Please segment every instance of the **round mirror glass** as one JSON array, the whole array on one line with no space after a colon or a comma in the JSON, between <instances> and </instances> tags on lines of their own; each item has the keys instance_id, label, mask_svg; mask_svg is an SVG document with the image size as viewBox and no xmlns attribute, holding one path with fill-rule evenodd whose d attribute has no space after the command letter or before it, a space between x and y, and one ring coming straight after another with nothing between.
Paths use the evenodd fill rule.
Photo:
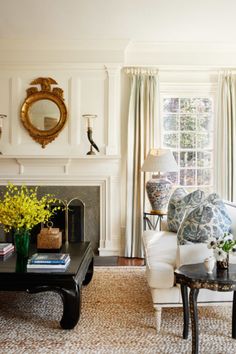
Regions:
<instances>
[{"instance_id":1,"label":"round mirror glass","mask_svg":"<svg viewBox=\"0 0 236 354\"><path fill-rule=\"evenodd\" d=\"M49 130L55 127L58 123L60 119L60 112L59 108L56 103L50 100L46 99L40 99L40 100L33 102L28 111L29 119L32 125L36 128L40 130L45 131Z\"/></svg>"}]
</instances>

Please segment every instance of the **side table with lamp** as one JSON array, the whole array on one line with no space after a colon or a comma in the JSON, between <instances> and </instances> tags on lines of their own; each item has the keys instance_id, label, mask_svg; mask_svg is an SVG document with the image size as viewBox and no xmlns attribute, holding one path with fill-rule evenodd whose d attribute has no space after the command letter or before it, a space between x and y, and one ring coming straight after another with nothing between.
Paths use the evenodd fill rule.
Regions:
<instances>
[{"instance_id":1,"label":"side table with lamp","mask_svg":"<svg viewBox=\"0 0 236 354\"><path fill-rule=\"evenodd\" d=\"M146 183L146 189L147 193L152 209L150 213L144 212L144 217L146 222L146 218L150 219L147 215L158 215L158 219L157 222L161 220L163 216L167 214L167 207L172 188L172 183L161 173L170 172L174 172L178 170L178 166L176 162L172 152L168 149L162 149L151 149L149 152L147 157L144 162L142 167L142 171L147 172L153 172L152 178ZM153 173L157 172L157 174Z\"/></svg>"},{"instance_id":2,"label":"side table with lamp","mask_svg":"<svg viewBox=\"0 0 236 354\"><path fill-rule=\"evenodd\" d=\"M163 218L163 217L167 215L167 212L161 212L152 210L148 212L145 212L144 210L143 214L144 228L144 232L147 228L148 225L149 230L156 230L158 225L159 225L159 231L161 231L161 222Z\"/></svg>"}]
</instances>

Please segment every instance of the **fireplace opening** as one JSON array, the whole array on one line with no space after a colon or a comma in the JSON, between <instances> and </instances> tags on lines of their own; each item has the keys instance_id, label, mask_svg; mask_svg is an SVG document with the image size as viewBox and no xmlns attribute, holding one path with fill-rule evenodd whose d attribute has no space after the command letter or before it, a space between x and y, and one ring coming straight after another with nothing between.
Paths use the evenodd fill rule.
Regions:
<instances>
[{"instance_id":1,"label":"fireplace opening","mask_svg":"<svg viewBox=\"0 0 236 354\"><path fill-rule=\"evenodd\" d=\"M83 202L77 198L74 198L68 202L63 200L61 204L55 204L51 206L52 208L56 207L60 207L50 219L53 224L52 228L59 228L62 233L62 237L63 243L67 240L71 243L75 243L84 241L84 213L85 207ZM36 243L38 233L39 233L42 227L46 227L46 225L38 224L31 230L32 241Z\"/></svg>"},{"instance_id":2,"label":"fireplace opening","mask_svg":"<svg viewBox=\"0 0 236 354\"><path fill-rule=\"evenodd\" d=\"M54 186L48 185L40 185L38 188L38 196L41 197L48 193L52 194L57 198L63 201L72 201L68 207L68 236L69 242L90 241L93 250L95 254L98 254L98 250L100 237L100 188L97 186L87 186L55 185ZM65 211L59 211L53 222L53 227L59 227L63 234L63 240L66 236L65 231L66 230L65 215ZM39 224L31 230L31 242L36 243L37 234L39 233L42 227L46 227L48 226ZM5 242L12 242L10 236L5 234L0 225L0 241ZM0 192L5 193L7 187L3 186L0 186ZM31 185L32 188L36 187L35 185Z\"/></svg>"}]
</instances>

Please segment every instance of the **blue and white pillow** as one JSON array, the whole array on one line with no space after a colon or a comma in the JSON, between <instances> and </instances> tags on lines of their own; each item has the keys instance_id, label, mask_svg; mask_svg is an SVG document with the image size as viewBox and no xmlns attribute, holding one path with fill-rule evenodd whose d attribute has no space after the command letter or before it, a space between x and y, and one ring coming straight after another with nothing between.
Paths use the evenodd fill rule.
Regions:
<instances>
[{"instance_id":1,"label":"blue and white pillow","mask_svg":"<svg viewBox=\"0 0 236 354\"><path fill-rule=\"evenodd\" d=\"M217 239L225 232L229 232L231 225L231 220L228 214L225 206L223 202L220 198L216 193L212 193L197 207L186 214L181 224L177 234L178 242L181 245L191 243L207 243L210 237L213 237Z\"/></svg>"},{"instance_id":2,"label":"blue and white pillow","mask_svg":"<svg viewBox=\"0 0 236 354\"><path fill-rule=\"evenodd\" d=\"M186 213L193 209L203 201L205 197L204 192L199 190L196 190L191 193L188 194L186 190L183 188L177 188L173 194L172 195L169 201L168 208L167 218L168 230L173 232L177 232Z\"/></svg>"}]
</instances>

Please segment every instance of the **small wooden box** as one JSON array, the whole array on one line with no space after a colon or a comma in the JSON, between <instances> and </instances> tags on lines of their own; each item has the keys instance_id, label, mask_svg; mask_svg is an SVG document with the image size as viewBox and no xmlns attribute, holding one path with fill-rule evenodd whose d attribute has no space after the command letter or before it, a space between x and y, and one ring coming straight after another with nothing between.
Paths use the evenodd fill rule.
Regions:
<instances>
[{"instance_id":1,"label":"small wooden box","mask_svg":"<svg viewBox=\"0 0 236 354\"><path fill-rule=\"evenodd\" d=\"M43 228L37 236L37 249L44 250L58 250L61 248L62 244L62 234L59 229L60 228L55 228L50 227L46 228Z\"/></svg>"}]
</instances>

